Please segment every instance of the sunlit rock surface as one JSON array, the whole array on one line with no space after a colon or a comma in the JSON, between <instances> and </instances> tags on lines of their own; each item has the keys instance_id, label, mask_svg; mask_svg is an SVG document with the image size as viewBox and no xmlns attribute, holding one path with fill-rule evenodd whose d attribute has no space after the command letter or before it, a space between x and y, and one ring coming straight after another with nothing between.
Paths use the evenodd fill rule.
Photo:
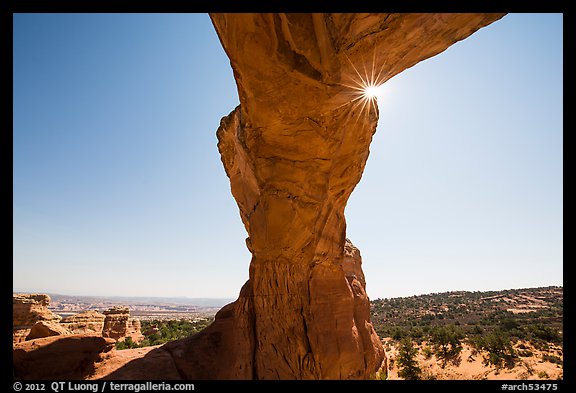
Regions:
<instances>
[{"instance_id":1,"label":"sunlit rock surface","mask_svg":"<svg viewBox=\"0 0 576 393\"><path fill-rule=\"evenodd\" d=\"M362 98L362 86L379 84L413 65L438 53L503 16L499 14L212 14L211 18L230 61L238 88L240 105L221 121L217 134L220 154L249 237L245 242L252 254L249 280L241 290L238 300L221 311L212 326L192 338L166 345L185 378L262 379L362 379L371 377L383 364L386 356L370 322L369 308L358 250L346 240L345 206L352 191L361 178L378 118L376 102Z\"/></svg>"},{"instance_id":2,"label":"sunlit rock surface","mask_svg":"<svg viewBox=\"0 0 576 393\"><path fill-rule=\"evenodd\" d=\"M43 321L51 323L58 323L61 317L48 309L51 300L49 295L45 294L13 294L13 343L24 341L29 334L33 326L38 322Z\"/></svg>"},{"instance_id":3,"label":"sunlit rock surface","mask_svg":"<svg viewBox=\"0 0 576 393\"><path fill-rule=\"evenodd\" d=\"M95 310L90 310L63 318L60 323L63 326L73 333L75 334L90 333L102 333L106 316Z\"/></svg>"}]
</instances>

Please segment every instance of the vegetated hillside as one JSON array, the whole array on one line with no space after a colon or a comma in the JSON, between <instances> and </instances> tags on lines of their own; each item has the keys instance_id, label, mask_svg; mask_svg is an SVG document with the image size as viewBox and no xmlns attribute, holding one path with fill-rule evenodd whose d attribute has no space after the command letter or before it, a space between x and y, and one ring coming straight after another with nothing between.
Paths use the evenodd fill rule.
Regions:
<instances>
[{"instance_id":1,"label":"vegetated hillside","mask_svg":"<svg viewBox=\"0 0 576 393\"><path fill-rule=\"evenodd\" d=\"M378 376L390 379L563 379L563 287L558 287L537 288L482 292L447 292L401 298L372 300L372 323L383 341L388 360L387 372Z\"/></svg>"},{"instance_id":2,"label":"vegetated hillside","mask_svg":"<svg viewBox=\"0 0 576 393\"><path fill-rule=\"evenodd\" d=\"M459 291L386 299L376 299L371 302L371 315L373 324L380 337L390 337L398 339L407 334L416 339L421 338L436 326L455 325L466 335L475 335L500 330L506 331L512 338L562 343L563 301L563 287L544 287L542 288L516 289L498 291L476 292Z\"/></svg>"}]
</instances>

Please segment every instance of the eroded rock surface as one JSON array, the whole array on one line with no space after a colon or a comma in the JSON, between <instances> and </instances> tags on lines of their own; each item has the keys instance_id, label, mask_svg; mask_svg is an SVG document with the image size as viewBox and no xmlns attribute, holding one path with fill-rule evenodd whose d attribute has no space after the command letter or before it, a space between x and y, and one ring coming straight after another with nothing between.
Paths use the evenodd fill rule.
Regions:
<instances>
[{"instance_id":1,"label":"eroded rock surface","mask_svg":"<svg viewBox=\"0 0 576 393\"><path fill-rule=\"evenodd\" d=\"M80 335L56 336L36 339L14 344L13 355L13 371L15 379L38 380L46 379L55 380L85 379L93 374L97 363L101 361L101 356L114 348L115 341L109 338L105 338L98 334L91 335Z\"/></svg>"},{"instance_id":2,"label":"eroded rock surface","mask_svg":"<svg viewBox=\"0 0 576 393\"><path fill-rule=\"evenodd\" d=\"M435 55L499 18L503 14L212 14L211 18L230 61L238 87L240 105L221 121L217 134L220 154L249 237L246 242L252 254L249 279L242 289L237 301L219 312L213 325L192 338L167 345L181 374L187 378L260 379L367 379L380 368L385 358L381 344L370 322L369 308L358 250L346 242L345 206L352 191L362 176L378 117L376 103L362 98L362 80L379 84L418 62Z\"/></svg>"},{"instance_id":3,"label":"eroded rock surface","mask_svg":"<svg viewBox=\"0 0 576 393\"><path fill-rule=\"evenodd\" d=\"M68 335L72 333L57 322L51 321L39 321L30 329L30 333L26 336L26 341L41 338L60 335Z\"/></svg>"},{"instance_id":4,"label":"eroded rock surface","mask_svg":"<svg viewBox=\"0 0 576 393\"><path fill-rule=\"evenodd\" d=\"M102 333L106 316L95 310L89 310L61 319L60 324L74 334L95 333Z\"/></svg>"},{"instance_id":5,"label":"eroded rock surface","mask_svg":"<svg viewBox=\"0 0 576 393\"><path fill-rule=\"evenodd\" d=\"M127 327L126 336L127 337L131 337L131 339L135 342L139 343L140 342L145 338L141 330L141 321L137 318L129 318Z\"/></svg>"},{"instance_id":6,"label":"eroded rock surface","mask_svg":"<svg viewBox=\"0 0 576 393\"><path fill-rule=\"evenodd\" d=\"M13 294L13 343L24 341L29 334L32 328L36 323L41 321L57 323L60 321L61 317L48 309L51 300L49 295L45 294Z\"/></svg>"},{"instance_id":7,"label":"eroded rock surface","mask_svg":"<svg viewBox=\"0 0 576 393\"><path fill-rule=\"evenodd\" d=\"M109 337L118 340L123 340L127 337L130 337L137 342L141 341L144 337L141 332L141 324L139 319L135 318L130 318L130 312L128 307L124 306L115 306L103 312L105 316L102 332L102 337Z\"/></svg>"},{"instance_id":8,"label":"eroded rock surface","mask_svg":"<svg viewBox=\"0 0 576 393\"><path fill-rule=\"evenodd\" d=\"M103 337L109 337L115 339L119 339L125 337L128 327L128 321L130 317L129 308L124 306L115 306L111 308L104 311L103 314L105 315L104 324L102 332Z\"/></svg>"},{"instance_id":9,"label":"eroded rock surface","mask_svg":"<svg viewBox=\"0 0 576 393\"><path fill-rule=\"evenodd\" d=\"M45 294L15 294L13 312L14 337L13 344L13 370L15 378L28 380L41 379L97 379L109 374L111 378L154 379L172 379L179 378L172 359L167 351L154 351L146 350L126 352L116 352L114 348L115 343L129 337L138 342L143 339L140 321L130 316L128 307L116 306L106 311L105 315L93 310L87 311L62 319L47 308L51 298ZM132 361L141 357L136 363Z\"/></svg>"}]
</instances>

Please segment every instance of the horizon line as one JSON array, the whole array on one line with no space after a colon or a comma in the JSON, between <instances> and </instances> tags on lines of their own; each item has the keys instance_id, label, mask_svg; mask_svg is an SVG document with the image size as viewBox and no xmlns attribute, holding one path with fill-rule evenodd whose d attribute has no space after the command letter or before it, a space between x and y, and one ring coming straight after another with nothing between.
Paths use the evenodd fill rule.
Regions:
<instances>
[{"instance_id":1,"label":"horizon line","mask_svg":"<svg viewBox=\"0 0 576 393\"><path fill-rule=\"evenodd\" d=\"M147 295L107 295L87 294L83 294L73 293L75 294L60 293L52 291L34 290L17 290L13 288L13 294L43 294L59 296L82 297L114 298L154 298L165 299L169 298L176 299L191 299L214 300L233 300L236 298L226 297L205 297L197 296L199 297L183 296L169 296Z\"/></svg>"},{"instance_id":2,"label":"horizon line","mask_svg":"<svg viewBox=\"0 0 576 393\"><path fill-rule=\"evenodd\" d=\"M13 294L30 294L34 293L61 296L65 296L111 298L139 298L178 299L218 300L230 300L235 301L238 297L210 297L172 296L144 295L107 295L73 294L66 294L53 291L21 290L17 290L13 288ZM459 292L494 292L510 290L524 290L531 289L554 288L563 288L563 283L561 284L554 284L526 287L527 286L517 287L510 287L498 289L471 290L469 289L456 289L441 291L422 293L415 293L411 295L380 297L369 297L373 300L378 300L400 298L404 298L418 296Z\"/></svg>"}]
</instances>

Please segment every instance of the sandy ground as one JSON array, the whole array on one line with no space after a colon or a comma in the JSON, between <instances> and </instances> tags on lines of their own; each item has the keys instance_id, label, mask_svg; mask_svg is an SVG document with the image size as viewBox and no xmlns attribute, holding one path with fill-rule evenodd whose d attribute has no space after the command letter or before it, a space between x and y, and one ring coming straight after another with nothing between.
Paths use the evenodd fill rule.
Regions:
<instances>
[{"instance_id":1,"label":"sandy ground","mask_svg":"<svg viewBox=\"0 0 576 393\"><path fill-rule=\"evenodd\" d=\"M549 351L539 351L526 342L522 343L534 354L530 357L520 357L514 368L510 369L505 368L498 370L493 366L487 366L483 364L483 354L472 355L472 348L464 343L461 355L461 360L458 366L449 363L443 370L439 362L434 355L429 359L424 358L421 349L427 343L423 342L423 345L419 346L418 361L423 373L423 379L450 380L550 380L562 379L563 373L562 365L542 360L542 355L550 355L557 356L563 359L562 348L558 346L551 346ZM383 340L389 366L388 379L394 380L403 379L398 376L398 369L395 360L398 354L398 345L388 338ZM521 343L516 343L516 350Z\"/></svg>"},{"instance_id":2,"label":"sandy ground","mask_svg":"<svg viewBox=\"0 0 576 393\"><path fill-rule=\"evenodd\" d=\"M563 360L562 347L550 345L550 349L546 351L539 350L527 342L517 342L515 348L518 352L520 343L534 354L529 357L519 357L513 369L503 368L499 370L492 366L487 366L482 362L486 353L478 353L472 356L472 348L464 343L459 365L448 363L444 369L433 354L429 359L425 359L421 349L428 344L424 342L419 347L417 358L419 365L422 370L422 379L449 380L549 380L563 379L563 366L542 359L543 355L557 356ZM150 367L156 368L157 363L171 365L171 360L165 351L153 351L161 346L150 347L127 350L114 350L104 356L101 362L97 363L95 373L88 379L98 379L121 371L117 379L156 379L153 375L170 375L170 379L177 379L178 375L170 369L162 370L148 370L149 376L146 370L146 360L150 361ZM398 344L390 338L385 338L383 342L388 360L388 380L400 380L396 360L398 353ZM168 359L160 362L156 358L164 356ZM132 367L127 367L132 363Z\"/></svg>"}]
</instances>

